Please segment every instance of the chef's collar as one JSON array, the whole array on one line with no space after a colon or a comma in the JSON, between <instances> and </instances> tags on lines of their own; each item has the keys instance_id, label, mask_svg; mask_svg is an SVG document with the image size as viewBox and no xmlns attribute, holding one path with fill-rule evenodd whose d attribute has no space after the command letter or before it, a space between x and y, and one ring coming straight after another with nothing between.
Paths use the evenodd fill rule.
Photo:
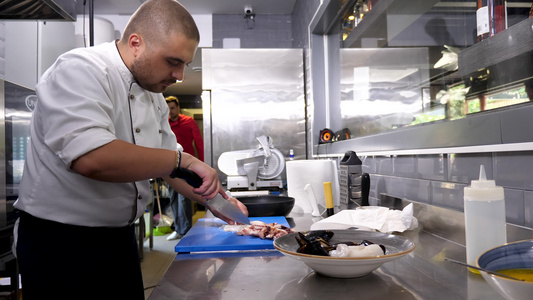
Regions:
<instances>
[{"instance_id":1,"label":"chef's collar","mask_svg":"<svg viewBox=\"0 0 533 300\"><path fill-rule=\"evenodd\" d=\"M131 87L132 83L136 83L136 81L133 75L123 60L118 49L118 40L117 40L113 42L114 46L113 56L112 57L113 63L118 70L123 80Z\"/></svg>"}]
</instances>

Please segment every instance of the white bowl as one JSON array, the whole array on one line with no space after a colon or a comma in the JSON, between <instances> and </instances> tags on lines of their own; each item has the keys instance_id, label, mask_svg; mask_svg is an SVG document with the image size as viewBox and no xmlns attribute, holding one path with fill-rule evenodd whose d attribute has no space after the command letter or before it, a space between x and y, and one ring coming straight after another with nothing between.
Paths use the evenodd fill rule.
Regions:
<instances>
[{"instance_id":1,"label":"white bowl","mask_svg":"<svg viewBox=\"0 0 533 300\"><path fill-rule=\"evenodd\" d=\"M518 268L533 269L533 240L526 240L517 242L509 243L488 250L479 256L477 262L477 266L492 271L498 271L506 269L516 269ZM510 279L482 271L479 272L488 283L494 289L505 298L509 300L528 300L533 299L533 282L529 281L522 281Z\"/></svg>"},{"instance_id":2,"label":"white bowl","mask_svg":"<svg viewBox=\"0 0 533 300\"><path fill-rule=\"evenodd\" d=\"M297 233L292 233L281 237L274 240L274 247L287 256L303 262L317 273L326 276L340 278L351 278L364 276L379 268L382 264L402 257L414 250L415 246L411 241L404 237L390 234L375 232L352 230L330 230L335 233L330 242L331 244L349 241L359 243L363 240L367 240L376 244L384 245L386 249L386 254L381 256L371 257L343 258L305 254L296 252L299 247L296 237Z\"/></svg>"}]
</instances>

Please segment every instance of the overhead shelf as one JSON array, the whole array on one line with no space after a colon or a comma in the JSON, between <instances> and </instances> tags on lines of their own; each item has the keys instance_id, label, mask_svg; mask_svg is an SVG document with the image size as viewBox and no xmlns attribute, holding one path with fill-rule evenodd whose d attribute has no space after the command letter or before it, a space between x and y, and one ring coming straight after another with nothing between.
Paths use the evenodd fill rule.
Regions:
<instances>
[{"instance_id":1,"label":"overhead shelf","mask_svg":"<svg viewBox=\"0 0 533 300\"><path fill-rule=\"evenodd\" d=\"M367 38L386 39L387 34L386 33L386 12L389 6L393 4L395 0L379 0L376 4L371 11L367 13L357 26L351 32L344 42L344 48L361 47L361 38Z\"/></svg>"},{"instance_id":2,"label":"overhead shelf","mask_svg":"<svg viewBox=\"0 0 533 300\"><path fill-rule=\"evenodd\" d=\"M422 15L432 8L440 0L379 0L352 31L343 43L345 48L361 47L362 39L367 38L382 40L387 41L393 38L388 32L387 19L387 15L405 15L410 17L404 19L404 23L400 25L406 28L420 16Z\"/></svg>"},{"instance_id":3,"label":"overhead shelf","mask_svg":"<svg viewBox=\"0 0 533 300\"><path fill-rule=\"evenodd\" d=\"M521 21L492 37L468 47L458 53L458 70L453 72L446 71L434 72L429 80L419 84L423 86L432 85L444 85L465 80L467 85L471 87L471 94L481 94L504 89L511 85L518 84L533 76L533 71L522 67L533 63L533 17ZM372 9L350 33L343 43L343 48L357 48L365 46L365 39L373 39L374 41L367 44L376 47L388 47L390 42L395 38L395 34L408 30L409 26L423 15L433 10L438 11L443 7L438 0L379 0ZM455 6L470 10L475 9L465 4L458 5L454 2ZM410 16L407 18L398 18L398 16ZM482 75L488 72L490 78ZM393 19L396 23L392 24Z\"/></svg>"},{"instance_id":4,"label":"overhead shelf","mask_svg":"<svg viewBox=\"0 0 533 300\"><path fill-rule=\"evenodd\" d=\"M464 79L466 85L470 87L467 97L471 97L488 94L495 93L523 83L533 77L533 71L530 67L533 63L533 18L529 18L524 20L509 28L458 53L458 75Z\"/></svg>"},{"instance_id":5,"label":"overhead shelf","mask_svg":"<svg viewBox=\"0 0 533 300\"><path fill-rule=\"evenodd\" d=\"M465 77L478 71L501 63L528 53L533 51L533 18L528 18L505 30L458 53L458 64L459 68L458 73L460 76Z\"/></svg>"}]
</instances>

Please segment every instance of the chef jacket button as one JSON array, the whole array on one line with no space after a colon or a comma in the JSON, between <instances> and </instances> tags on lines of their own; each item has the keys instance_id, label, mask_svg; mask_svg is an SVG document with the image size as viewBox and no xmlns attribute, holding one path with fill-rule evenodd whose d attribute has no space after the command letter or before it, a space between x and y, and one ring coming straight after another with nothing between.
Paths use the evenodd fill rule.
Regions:
<instances>
[{"instance_id":1,"label":"chef jacket button","mask_svg":"<svg viewBox=\"0 0 533 300\"><path fill-rule=\"evenodd\" d=\"M130 94L129 97L132 101L135 97L133 94Z\"/></svg>"},{"instance_id":2,"label":"chef jacket button","mask_svg":"<svg viewBox=\"0 0 533 300\"><path fill-rule=\"evenodd\" d=\"M160 135L162 132L162 130L159 130Z\"/></svg>"},{"instance_id":3,"label":"chef jacket button","mask_svg":"<svg viewBox=\"0 0 533 300\"><path fill-rule=\"evenodd\" d=\"M138 195L138 199L141 200L142 199L142 195Z\"/></svg>"},{"instance_id":4,"label":"chef jacket button","mask_svg":"<svg viewBox=\"0 0 533 300\"><path fill-rule=\"evenodd\" d=\"M141 129L137 128L135 130L136 134L137 133L141 132Z\"/></svg>"}]
</instances>

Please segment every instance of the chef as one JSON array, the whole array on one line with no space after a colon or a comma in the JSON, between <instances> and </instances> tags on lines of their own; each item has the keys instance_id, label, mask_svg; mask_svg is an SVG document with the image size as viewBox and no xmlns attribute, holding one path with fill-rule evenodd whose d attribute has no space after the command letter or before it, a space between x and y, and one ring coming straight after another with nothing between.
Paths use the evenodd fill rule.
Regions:
<instances>
[{"instance_id":1,"label":"chef","mask_svg":"<svg viewBox=\"0 0 533 300\"><path fill-rule=\"evenodd\" d=\"M148 0L133 14L120 40L88 48L74 49L62 55L43 75L36 87L38 102L31 123L31 134L19 197L14 206L21 212L15 229L16 249L25 300L49 298L56 299L144 299L143 284L133 222L143 215L150 193L149 179L161 177L180 193L202 205L219 193L227 198L221 187L216 171L191 155L177 150L176 139L169 126L168 119L169 110L161 93L169 86L183 79L184 68L192 61L199 42L199 33L193 18L181 4L173 0ZM198 174L203 180L201 187L193 188L175 176L180 168L186 168ZM246 206L231 197L231 202L247 214ZM213 214L232 224L233 222L214 210Z\"/></svg>"}]
</instances>

